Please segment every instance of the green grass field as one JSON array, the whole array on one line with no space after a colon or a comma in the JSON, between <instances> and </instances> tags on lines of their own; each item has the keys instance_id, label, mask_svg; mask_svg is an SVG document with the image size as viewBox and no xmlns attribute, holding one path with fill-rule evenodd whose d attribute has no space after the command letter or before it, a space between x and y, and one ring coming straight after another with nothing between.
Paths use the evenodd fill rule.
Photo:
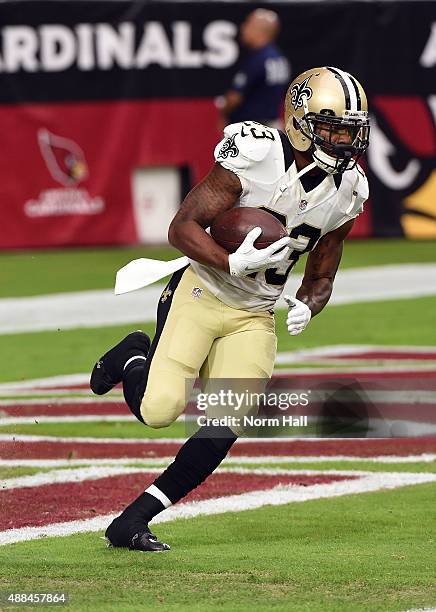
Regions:
<instances>
[{"instance_id":1,"label":"green grass field","mask_svg":"<svg viewBox=\"0 0 436 612\"><path fill-rule=\"evenodd\" d=\"M434 313L436 309L436 297L411 300L397 300L327 307L310 325L303 335L292 337L288 335L284 326L285 310L278 310L276 314L276 327L279 351L289 350L335 344L349 344L436 345L436 329L434 325ZM130 260L141 256L168 259L179 255L170 248L132 249L91 249L56 251L38 251L0 255L3 282L0 287L0 297L27 296L88 289L109 288L113 285L115 271ZM154 325L139 321L133 324L92 329L63 330L46 332L0 335L0 354L8 355L0 371L0 381L9 381L60 374L88 371L99 354L132 329L140 328L150 335L154 334ZM346 245L341 266L343 268L382 264L436 262L435 243L394 240L374 241L349 241ZM413 317L410 309L413 302ZM298 265L302 269L303 261Z\"/></svg>"},{"instance_id":2,"label":"green grass field","mask_svg":"<svg viewBox=\"0 0 436 612\"><path fill-rule=\"evenodd\" d=\"M58 538L54 537L0 546L0 609L13 609L3 599L6 592L68 592L69 600L66 610L91 611L135 611L149 608L172 611L207 610L225 611L268 610L307 612L402 612L436 605L434 566L435 548L434 500L435 483L288 504L281 506L269 505L257 509L177 520L157 525L153 530L173 547L169 553L152 555L105 548L101 531ZM289 337L284 324L285 310L276 310L276 323L279 352L341 344L363 344L436 346L436 296L432 297L351 304L327 307L300 336ZM90 249L0 253L2 276L0 298L21 297L61 292L111 288L116 270L135 257L173 258L179 255L173 249ZM140 327L152 336L155 326L141 322L128 325L19 334L0 335L0 382L18 381L42 377L89 372L97 357L130 330ZM158 439L185 436L185 425L179 421L166 429L152 430L136 422L82 422L79 417L73 423L41 423L0 426L0 434L76 437ZM297 461L290 455L289 460L252 463L242 457L223 463L222 471L232 468L333 472L339 470L398 474L436 473L436 462L420 460L388 463L369 459ZM403 263L436 262L435 242L375 241L350 241L345 248L342 268ZM12 466L0 464L0 480L50 473L51 467ZM123 462L136 467L166 466L164 460L154 457ZM62 456L63 465L55 469L77 469L74 452ZM72 494L69 501L74 512L81 509L81 498ZM45 605L27 609L54 609ZM3 403L15 396L4 394ZM54 508L63 499L54 498ZM91 458L84 465L94 467Z\"/></svg>"},{"instance_id":3,"label":"green grass field","mask_svg":"<svg viewBox=\"0 0 436 612\"><path fill-rule=\"evenodd\" d=\"M392 612L433 605L436 598L433 567L434 547L432 516L434 507L434 486L422 485L395 491L304 502L304 508L299 504L173 522L155 527L157 534L170 540L174 549L168 553L152 555L106 549L99 533L36 541L0 548L0 565L7 568L7 574L0 578L0 587L4 590L68 592L70 600L67 610L136 610L140 609L187 610L275 610L345 612L355 611Z\"/></svg>"},{"instance_id":4,"label":"green grass field","mask_svg":"<svg viewBox=\"0 0 436 612\"><path fill-rule=\"evenodd\" d=\"M434 314L436 310L436 297L413 299L413 314L410 300L395 300L328 307L312 321L303 334L292 337L288 334L285 325L286 310L276 310L276 331L278 338L278 351L284 351L336 344L436 345L436 328L434 324ZM90 371L95 361L105 350L134 329L142 329L152 337L154 333L154 324L139 322L135 324L98 328L15 334L0 336L0 354L8 355L0 371L0 381L10 381L61 374L77 373Z\"/></svg>"},{"instance_id":5,"label":"green grass field","mask_svg":"<svg viewBox=\"0 0 436 612\"><path fill-rule=\"evenodd\" d=\"M144 257L167 260L180 256L179 252L172 248L166 247L145 248L141 247L130 248L71 249L43 251L0 252L0 267L2 271L2 283L0 287L0 297L15 297L84 290L109 288L113 287L116 271L133 259ZM432 241L407 241L396 239L390 240L362 240L348 241L345 246L341 267L346 268L403 263L436 262L435 243ZM303 257L295 270L302 270L304 263Z\"/></svg>"}]
</instances>

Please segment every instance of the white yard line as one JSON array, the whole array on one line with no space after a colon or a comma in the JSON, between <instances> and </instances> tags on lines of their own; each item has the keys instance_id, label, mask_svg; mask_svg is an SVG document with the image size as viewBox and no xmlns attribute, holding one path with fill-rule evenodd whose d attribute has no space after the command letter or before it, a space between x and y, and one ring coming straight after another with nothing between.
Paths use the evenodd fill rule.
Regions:
<instances>
[{"instance_id":1,"label":"white yard line","mask_svg":"<svg viewBox=\"0 0 436 612\"><path fill-rule=\"evenodd\" d=\"M95 327L149 321L156 321L156 307L163 285L153 285L142 290L118 296L114 295L112 290L85 291L20 298L4 298L0 300L0 334L5 334L49 330ZM340 271L336 280L333 295L330 301L331 305L418 297L436 295L436 264L428 263L420 263L356 268ZM301 275L290 276L284 292L294 294L301 282ZM282 298L278 303L278 307L286 307Z\"/></svg>"},{"instance_id":2,"label":"white yard line","mask_svg":"<svg viewBox=\"0 0 436 612\"><path fill-rule=\"evenodd\" d=\"M259 508L268 505L276 506L310 500L377 491L383 489L393 489L410 485L414 485L436 481L436 475L430 474L386 473L372 473L358 479L308 486L279 485L274 488L196 502L190 502L170 507L153 520L153 524L166 522L178 519L189 519L197 516L212 515L228 512L236 512ZM29 527L7 530L0 533L0 545L3 545L47 537L72 535L78 533L99 531L105 529L116 515L111 514L96 517L91 519L57 523L41 527Z\"/></svg>"},{"instance_id":3,"label":"white yard line","mask_svg":"<svg viewBox=\"0 0 436 612\"><path fill-rule=\"evenodd\" d=\"M427 453L417 455L399 456L391 455L371 456L373 457L341 455L317 456L293 456L289 455L283 456L239 456L227 457L222 465L224 468L228 465L258 464L262 465L266 464L305 463L361 462L391 464L431 463L436 461L436 454ZM10 467L47 468L63 468L75 466L112 466L133 465L137 464L155 466L166 465L173 460L173 456L150 458L142 457L122 458L54 459L0 459L0 468Z\"/></svg>"}]
</instances>

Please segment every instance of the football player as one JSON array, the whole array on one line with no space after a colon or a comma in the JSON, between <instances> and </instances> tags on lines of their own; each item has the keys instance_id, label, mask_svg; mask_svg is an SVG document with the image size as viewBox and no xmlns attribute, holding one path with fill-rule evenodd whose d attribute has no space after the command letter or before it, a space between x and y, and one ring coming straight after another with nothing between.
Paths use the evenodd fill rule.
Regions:
<instances>
[{"instance_id":1,"label":"football player","mask_svg":"<svg viewBox=\"0 0 436 612\"><path fill-rule=\"evenodd\" d=\"M198 375L207 380L235 378L256 379L266 383L273 371L276 348L273 309L290 271L302 253L309 252L302 284L294 297L286 298L291 307L286 321L290 335L298 335L327 304L341 257L343 243L368 196L367 180L357 161L368 147L369 127L366 95L360 83L351 75L337 68L323 67L305 71L290 84L285 101L286 134L251 121L229 125L215 151L216 162L209 174L189 193L169 227L169 241L190 258L190 265L175 273L162 294L158 307L156 334L152 343L143 332L133 332L103 356L95 365L91 377L91 389L101 395L122 381L125 399L132 413L144 424L157 428L171 424L184 411L188 389ZM112 545L136 550L159 551L169 549L150 532L148 524L157 514L177 502L206 479L219 465L241 432L235 428L203 426L183 445L171 465L107 527L106 536ZM265 249L255 249L254 242L261 232L260 228L253 229L234 253L230 254L215 242L206 230L217 215L235 206L264 207L287 227L289 235Z\"/></svg>"}]
</instances>

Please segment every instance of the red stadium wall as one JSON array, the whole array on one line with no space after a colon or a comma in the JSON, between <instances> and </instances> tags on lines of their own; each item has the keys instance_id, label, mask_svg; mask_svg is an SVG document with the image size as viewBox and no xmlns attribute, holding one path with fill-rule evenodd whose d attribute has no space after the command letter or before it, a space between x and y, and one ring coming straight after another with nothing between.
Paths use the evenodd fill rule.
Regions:
<instances>
[{"instance_id":1,"label":"red stadium wall","mask_svg":"<svg viewBox=\"0 0 436 612\"><path fill-rule=\"evenodd\" d=\"M0 160L0 176L14 178L3 181L2 201L15 204L4 208L1 243L3 248L78 245L131 244L137 241L132 205L131 180L132 169L143 166L189 166L195 182L205 175L213 162L213 148L218 139L216 112L212 101L199 99L164 100L23 105L0 107L0 124L8 125L3 140L6 153Z\"/></svg>"},{"instance_id":2,"label":"red stadium wall","mask_svg":"<svg viewBox=\"0 0 436 612\"><path fill-rule=\"evenodd\" d=\"M1 248L14 248L71 245L134 244L138 238L132 199L132 175L136 168L167 166L189 169L191 184L202 178L213 162L213 147L220 138L213 98L227 89L238 60L237 28L249 10L245 3L207 2L188 3L117 1L24 1L0 3L0 126L3 148L0 160L0 198L2 214ZM436 20L433 1L405 2L311 2L270 4L280 15L283 27L279 44L290 60L294 75L312 65L338 65L356 75L364 84L368 94L373 128L366 165L372 197L356 224L352 236L387 236L436 237L436 144L435 115Z\"/></svg>"}]
</instances>

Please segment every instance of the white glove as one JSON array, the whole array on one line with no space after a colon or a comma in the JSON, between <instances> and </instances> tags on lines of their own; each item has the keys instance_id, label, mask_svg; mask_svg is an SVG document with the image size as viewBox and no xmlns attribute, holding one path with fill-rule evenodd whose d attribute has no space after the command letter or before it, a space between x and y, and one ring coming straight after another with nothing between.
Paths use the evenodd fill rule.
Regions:
<instances>
[{"instance_id":1,"label":"white glove","mask_svg":"<svg viewBox=\"0 0 436 612\"><path fill-rule=\"evenodd\" d=\"M243 277L255 272L269 268L282 261L288 256L289 250L287 246L290 242L290 238L286 237L282 238L263 249L257 249L253 244L263 231L260 227L254 227L246 236L244 240L235 252L229 255L229 268L231 276Z\"/></svg>"},{"instance_id":2,"label":"white glove","mask_svg":"<svg viewBox=\"0 0 436 612\"><path fill-rule=\"evenodd\" d=\"M303 302L293 297L287 295L283 297L289 306L288 316L286 322L289 334L292 335L298 335L306 328L311 318L311 312L308 306Z\"/></svg>"}]
</instances>

